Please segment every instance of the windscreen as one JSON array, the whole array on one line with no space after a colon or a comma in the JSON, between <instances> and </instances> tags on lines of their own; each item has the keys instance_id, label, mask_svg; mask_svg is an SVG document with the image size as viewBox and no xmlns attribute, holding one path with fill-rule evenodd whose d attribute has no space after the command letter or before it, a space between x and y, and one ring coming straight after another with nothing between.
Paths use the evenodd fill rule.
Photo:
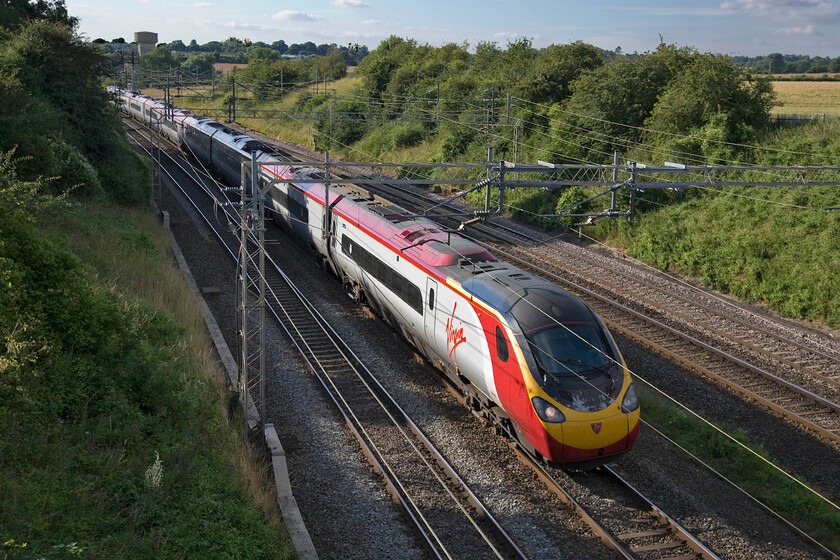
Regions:
<instances>
[{"instance_id":1,"label":"windscreen","mask_svg":"<svg viewBox=\"0 0 840 560\"><path fill-rule=\"evenodd\" d=\"M534 376L548 395L562 405L581 412L592 412L604 409L618 398L623 382L623 368L619 366L603 331L603 327L598 323L571 323L556 325L524 333L539 370Z\"/></svg>"}]
</instances>

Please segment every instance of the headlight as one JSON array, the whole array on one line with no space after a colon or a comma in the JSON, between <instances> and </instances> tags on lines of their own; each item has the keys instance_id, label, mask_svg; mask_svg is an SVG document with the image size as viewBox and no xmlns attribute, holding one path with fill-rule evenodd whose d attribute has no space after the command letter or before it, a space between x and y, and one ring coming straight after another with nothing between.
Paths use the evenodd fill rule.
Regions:
<instances>
[{"instance_id":1,"label":"headlight","mask_svg":"<svg viewBox=\"0 0 840 560\"><path fill-rule=\"evenodd\" d=\"M634 385L631 383L628 389L622 402L621 409L623 413L629 413L638 409L639 403L635 392Z\"/></svg>"},{"instance_id":2,"label":"headlight","mask_svg":"<svg viewBox=\"0 0 840 560\"><path fill-rule=\"evenodd\" d=\"M545 422L552 423L560 423L565 421L566 419L562 412L558 408L547 401L535 395L531 400L538 417Z\"/></svg>"}]
</instances>

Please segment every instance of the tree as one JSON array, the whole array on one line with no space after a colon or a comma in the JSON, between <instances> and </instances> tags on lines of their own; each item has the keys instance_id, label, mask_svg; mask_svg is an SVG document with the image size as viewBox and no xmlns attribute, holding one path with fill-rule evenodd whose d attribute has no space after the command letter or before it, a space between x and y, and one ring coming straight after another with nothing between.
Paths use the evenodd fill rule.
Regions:
<instances>
[{"instance_id":1,"label":"tree","mask_svg":"<svg viewBox=\"0 0 840 560\"><path fill-rule=\"evenodd\" d=\"M833 73L837 73L840 72L840 57L835 58L830 61L829 65L829 71Z\"/></svg>"},{"instance_id":2,"label":"tree","mask_svg":"<svg viewBox=\"0 0 840 560\"><path fill-rule=\"evenodd\" d=\"M356 44L348 44L348 47L342 47L342 51L348 65L353 66L357 66L362 59L369 54L368 46Z\"/></svg>"},{"instance_id":3,"label":"tree","mask_svg":"<svg viewBox=\"0 0 840 560\"><path fill-rule=\"evenodd\" d=\"M811 62L807 72L812 73L823 73L828 72L829 65L832 60L828 57L822 57L816 56L811 59Z\"/></svg>"},{"instance_id":4,"label":"tree","mask_svg":"<svg viewBox=\"0 0 840 560\"><path fill-rule=\"evenodd\" d=\"M341 50L337 48L331 51L325 56L318 61L319 74L332 80L336 80L346 76L347 65Z\"/></svg>"},{"instance_id":5,"label":"tree","mask_svg":"<svg viewBox=\"0 0 840 560\"><path fill-rule=\"evenodd\" d=\"M377 97L385 91L391 79L391 73L405 61L416 47L415 41L403 39L393 35L383 41L379 46L359 63L359 71L362 75L363 88L367 90Z\"/></svg>"},{"instance_id":6,"label":"tree","mask_svg":"<svg viewBox=\"0 0 840 560\"><path fill-rule=\"evenodd\" d=\"M287 45L283 40L272 42L271 47L282 55L287 52L289 47Z\"/></svg>"},{"instance_id":7,"label":"tree","mask_svg":"<svg viewBox=\"0 0 840 560\"><path fill-rule=\"evenodd\" d=\"M810 60L806 58L792 62L788 62L785 67L785 73L805 73L809 71L810 65Z\"/></svg>"},{"instance_id":8,"label":"tree","mask_svg":"<svg viewBox=\"0 0 840 560\"><path fill-rule=\"evenodd\" d=\"M500 66L493 69L498 81L504 84L511 84L519 82L528 73L533 62L536 59L537 53L533 47L531 39L523 38L513 42L509 42L506 50L501 53L500 60Z\"/></svg>"},{"instance_id":9,"label":"tree","mask_svg":"<svg viewBox=\"0 0 840 560\"><path fill-rule=\"evenodd\" d=\"M579 41L565 45L551 45L539 53L527 76L516 87L516 94L531 101L544 103L551 102L560 102L571 95L570 87L572 82L582 74L604 65L604 59L594 46Z\"/></svg>"},{"instance_id":10,"label":"tree","mask_svg":"<svg viewBox=\"0 0 840 560\"><path fill-rule=\"evenodd\" d=\"M211 41L201 46L201 50L205 52L221 53L223 50L223 46L221 42L217 41Z\"/></svg>"},{"instance_id":11,"label":"tree","mask_svg":"<svg viewBox=\"0 0 840 560\"><path fill-rule=\"evenodd\" d=\"M249 63L256 59L277 60L281 57L280 53L273 49L264 47L252 46L247 49L246 53L247 59Z\"/></svg>"},{"instance_id":12,"label":"tree","mask_svg":"<svg viewBox=\"0 0 840 560\"><path fill-rule=\"evenodd\" d=\"M174 57L170 51L166 46L159 46L151 51L142 55L139 60L139 65L142 70L167 71L171 68L177 65Z\"/></svg>"},{"instance_id":13,"label":"tree","mask_svg":"<svg viewBox=\"0 0 840 560\"><path fill-rule=\"evenodd\" d=\"M168 44L169 51L187 51L187 46L180 40L174 40Z\"/></svg>"},{"instance_id":14,"label":"tree","mask_svg":"<svg viewBox=\"0 0 840 560\"><path fill-rule=\"evenodd\" d=\"M14 28L29 20L36 21L44 20L64 25L75 30L79 19L68 15L64 0L4 0L0 5L0 27L7 28Z\"/></svg>"},{"instance_id":15,"label":"tree","mask_svg":"<svg viewBox=\"0 0 840 560\"><path fill-rule=\"evenodd\" d=\"M570 86L571 95L564 103L565 111L562 118L555 121L553 136L562 139L549 148L591 161L611 160L613 151L631 141L639 141L640 135L639 128L649 116L661 93L675 76L698 55L692 48L663 44L659 45L656 51L645 53L634 58L618 58L608 65L600 66L591 71L582 73ZM582 136L581 130L592 131Z\"/></svg>"},{"instance_id":16,"label":"tree","mask_svg":"<svg viewBox=\"0 0 840 560\"><path fill-rule=\"evenodd\" d=\"M662 93L646 123L645 139L668 150L675 150L704 156L711 162L718 163L715 159L735 159L740 149L733 144L747 144L755 141L757 132L766 127L769 115L775 101L772 85L767 78L753 78L751 74L738 69L728 56L705 54L699 56L676 76Z\"/></svg>"},{"instance_id":17,"label":"tree","mask_svg":"<svg viewBox=\"0 0 840 560\"><path fill-rule=\"evenodd\" d=\"M303 56L308 55L312 55L317 53L317 45L310 41L302 44L293 44L289 46L287 53L291 55L299 55Z\"/></svg>"},{"instance_id":18,"label":"tree","mask_svg":"<svg viewBox=\"0 0 840 560\"><path fill-rule=\"evenodd\" d=\"M186 59L181 65L181 69L186 73L190 75L203 75L208 74L213 70L215 62L215 56L211 53L197 53Z\"/></svg>"},{"instance_id":19,"label":"tree","mask_svg":"<svg viewBox=\"0 0 840 560\"><path fill-rule=\"evenodd\" d=\"M770 65L769 69L771 74L777 74L784 73L786 68L786 61L781 53L772 53L767 57L770 61Z\"/></svg>"},{"instance_id":20,"label":"tree","mask_svg":"<svg viewBox=\"0 0 840 560\"><path fill-rule=\"evenodd\" d=\"M238 51L246 49L248 47L252 46L252 42L248 39L240 39L236 37L232 36L227 39L223 44L228 50L233 51Z\"/></svg>"}]
</instances>

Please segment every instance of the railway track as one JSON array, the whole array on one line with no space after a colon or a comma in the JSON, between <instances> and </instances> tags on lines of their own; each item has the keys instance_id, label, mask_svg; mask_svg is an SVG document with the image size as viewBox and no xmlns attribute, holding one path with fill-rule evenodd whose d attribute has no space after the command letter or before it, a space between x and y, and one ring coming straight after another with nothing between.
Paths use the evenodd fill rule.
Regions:
<instances>
[{"instance_id":1,"label":"railway track","mask_svg":"<svg viewBox=\"0 0 840 560\"><path fill-rule=\"evenodd\" d=\"M540 475L560 499L579 510L582 518L608 547L612 549L622 558L668 560L715 560L718 556L650 501L614 471L606 466L588 472L570 474L558 472L541 465L534 465ZM575 498L567 488L570 482L583 485L585 489L585 496ZM596 500L600 503L596 514L591 503ZM558 478L571 479L560 482ZM608 508L603 507L604 503L610 504Z\"/></svg>"},{"instance_id":2,"label":"railway track","mask_svg":"<svg viewBox=\"0 0 840 560\"><path fill-rule=\"evenodd\" d=\"M526 558L517 546L434 446L287 276L267 257L266 278L267 309L289 336L312 372L316 375L376 472L380 474L392 498L403 508L426 546L436 558ZM204 181L195 181L201 188L197 194L193 188L178 185L181 191L199 213L235 263L239 249L239 237L210 218L215 202L224 194L203 188ZM231 200L220 206L227 214ZM237 217L228 214L228 222L236 223ZM180 168L186 177L193 175L185 169ZM172 181L179 183L166 171Z\"/></svg>"},{"instance_id":3,"label":"railway track","mask_svg":"<svg viewBox=\"0 0 840 560\"><path fill-rule=\"evenodd\" d=\"M575 512L599 539L620 558L627 560L715 560L720 558L710 549L608 466L603 466L591 471L579 472L566 472L559 468L547 465L530 454L512 441L508 441L508 445L516 453L519 460L534 471L546 487ZM462 392L445 379L452 393L461 403L465 403ZM474 412L477 417L484 420L478 413Z\"/></svg>"},{"instance_id":4,"label":"railway track","mask_svg":"<svg viewBox=\"0 0 840 560\"><path fill-rule=\"evenodd\" d=\"M446 461L381 385L308 301L304 295L279 268L272 267L266 279L271 311L329 395L375 470L380 473L394 500L403 507L427 547L439 558L526 558L522 552ZM531 464L547 485L583 518L601 540L620 557L644 560L648 558L717 558L714 554L646 499L613 473L613 496L605 499L625 504L610 514L597 519L567 492L551 472L537 462ZM234 260L239 249L239 238L224 227L218 227L205 216L209 214L208 201L198 202L182 186L182 190ZM620 532L608 526L623 518L622 526L633 525L637 530ZM201 196L215 199L220 195L202 187ZM424 490L418 494L412 490L418 487ZM618 501L615 492L625 496Z\"/></svg>"}]
</instances>

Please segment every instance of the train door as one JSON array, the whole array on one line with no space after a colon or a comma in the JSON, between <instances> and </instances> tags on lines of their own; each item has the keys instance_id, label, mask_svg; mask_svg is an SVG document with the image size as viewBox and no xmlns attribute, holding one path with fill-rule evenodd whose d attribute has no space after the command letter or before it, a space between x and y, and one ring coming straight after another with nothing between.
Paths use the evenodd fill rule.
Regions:
<instances>
[{"instance_id":1,"label":"train door","mask_svg":"<svg viewBox=\"0 0 840 560\"><path fill-rule=\"evenodd\" d=\"M424 311L424 319L425 339L435 349L435 320L437 303L438 289L437 282L431 278L427 278L426 287L426 305Z\"/></svg>"}]
</instances>

